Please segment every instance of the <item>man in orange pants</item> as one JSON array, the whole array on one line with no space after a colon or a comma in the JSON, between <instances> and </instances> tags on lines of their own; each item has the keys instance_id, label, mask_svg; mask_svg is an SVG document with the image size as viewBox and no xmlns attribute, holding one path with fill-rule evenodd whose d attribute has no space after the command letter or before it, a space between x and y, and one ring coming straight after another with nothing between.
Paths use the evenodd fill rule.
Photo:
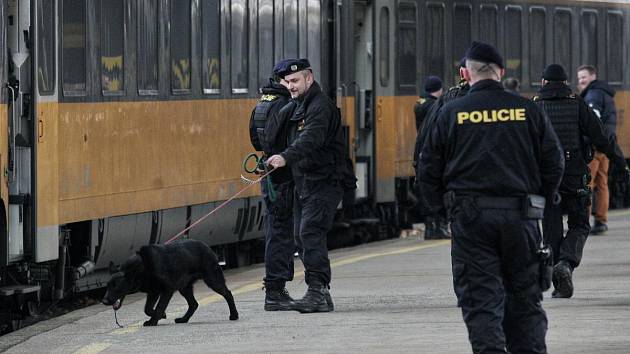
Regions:
<instances>
[{"instance_id":1,"label":"man in orange pants","mask_svg":"<svg viewBox=\"0 0 630 354\"><path fill-rule=\"evenodd\" d=\"M609 86L607 82L597 79L597 73L596 68L590 65L584 65L579 67L577 71L578 77L578 87L580 94L602 123L602 124L614 139L616 130L616 109L614 100L615 90ZM607 223L609 200L608 180L609 160L603 153L596 152L593 159L589 165L591 176L590 188L596 187L597 204L595 208L595 222L591 229L591 234L595 235L600 234L608 230Z\"/></svg>"},{"instance_id":2,"label":"man in orange pants","mask_svg":"<svg viewBox=\"0 0 630 354\"><path fill-rule=\"evenodd\" d=\"M589 164L589 168L591 175L591 181L589 185L592 190L597 189L597 198L594 215L595 221L590 233L594 235L600 234L608 230L607 224L607 220L609 204L608 174L609 168L609 160L606 155L600 152L595 152L593 159Z\"/></svg>"}]
</instances>

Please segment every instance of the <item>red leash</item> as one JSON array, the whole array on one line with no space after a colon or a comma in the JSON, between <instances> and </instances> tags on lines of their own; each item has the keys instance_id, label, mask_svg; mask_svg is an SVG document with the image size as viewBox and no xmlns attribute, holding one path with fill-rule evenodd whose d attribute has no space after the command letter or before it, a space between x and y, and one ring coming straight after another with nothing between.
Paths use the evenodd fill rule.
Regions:
<instances>
[{"instance_id":1,"label":"red leash","mask_svg":"<svg viewBox=\"0 0 630 354\"><path fill-rule=\"evenodd\" d=\"M263 174L257 179L243 188L228 199L226 200L217 207L205 215L200 218L192 224L173 236L164 243L165 245L171 243L182 235L189 230L226 205L233 200L242 193L254 185L255 185L262 181L262 179L271 173L274 169L272 166L271 169Z\"/></svg>"}]
</instances>

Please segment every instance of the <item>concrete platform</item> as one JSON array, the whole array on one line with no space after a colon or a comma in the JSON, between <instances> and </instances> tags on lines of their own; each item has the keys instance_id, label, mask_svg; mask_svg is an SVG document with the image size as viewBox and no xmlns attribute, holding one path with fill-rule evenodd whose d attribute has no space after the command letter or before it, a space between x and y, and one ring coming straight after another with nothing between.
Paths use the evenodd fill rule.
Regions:
<instances>
[{"instance_id":1,"label":"concrete platform","mask_svg":"<svg viewBox=\"0 0 630 354\"><path fill-rule=\"evenodd\" d=\"M227 272L228 285L234 294L241 319L229 322L226 303L202 284L197 284L196 295L201 305L189 324L174 324L173 319L185 311L185 300L176 294L167 312L168 319L160 321L159 327L143 328L143 296L135 295L127 299L117 316L124 328L117 328L111 308L97 305L40 323L0 338L0 351L11 353L285 353L471 353L466 330L452 290L449 241L424 241L407 232L408 237L365 245L331 252L333 271L332 293L337 311L324 314L300 314L296 312L266 312L262 310L264 295L260 283L264 270L260 265ZM630 210L611 212L610 229L605 236L592 236L588 240L582 265L574 273L575 295L570 299L550 299L550 292L546 293L543 305L549 316L548 347L550 353L630 353ZM305 289L302 271L299 267L289 289L295 297L301 297Z\"/></svg>"}]
</instances>

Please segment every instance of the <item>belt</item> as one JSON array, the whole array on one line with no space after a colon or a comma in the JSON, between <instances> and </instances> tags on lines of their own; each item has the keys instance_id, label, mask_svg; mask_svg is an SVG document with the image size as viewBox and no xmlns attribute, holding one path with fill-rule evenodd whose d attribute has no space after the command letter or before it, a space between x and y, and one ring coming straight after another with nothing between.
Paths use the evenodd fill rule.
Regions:
<instances>
[{"instance_id":1,"label":"belt","mask_svg":"<svg viewBox=\"0 0 630 354\"><path fill-rule=\"evenodd\" d=\"M504 209L521 210L523 207L523 199L516 197L474 197L474 200L477 207L483 209Z\"/></svg>"}]
</instances>

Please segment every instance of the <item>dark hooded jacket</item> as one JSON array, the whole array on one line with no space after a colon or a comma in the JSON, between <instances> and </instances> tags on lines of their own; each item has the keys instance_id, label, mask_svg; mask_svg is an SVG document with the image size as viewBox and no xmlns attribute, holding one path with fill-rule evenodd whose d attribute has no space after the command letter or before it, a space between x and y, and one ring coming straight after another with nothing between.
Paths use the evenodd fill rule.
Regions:
<instances>
[{"instance_id":1,"label":"dark hooded jacket","mask_svg":"<svg viewBox=\"0 0 630 354\"><path fill-rule=\"evenodd\" d=\"M603 124L610 134L615 135L616 129L617 116L614 100L615 90L604 81L594 80L579 94L583 97L586 102L600 119Z\"/></svg>"}]
</instances>

